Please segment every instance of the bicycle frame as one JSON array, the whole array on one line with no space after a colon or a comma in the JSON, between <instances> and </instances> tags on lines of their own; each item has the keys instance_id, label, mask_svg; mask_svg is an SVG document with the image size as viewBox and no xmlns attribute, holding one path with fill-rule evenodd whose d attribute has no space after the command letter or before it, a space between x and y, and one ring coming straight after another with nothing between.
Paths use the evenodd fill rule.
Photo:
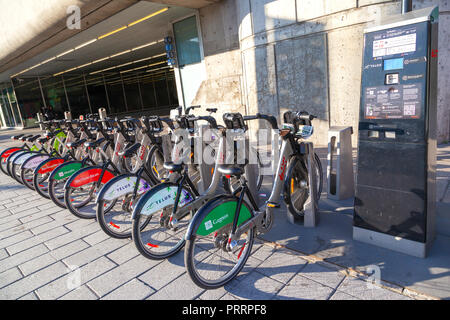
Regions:
<instances>
[{"instance_id":1,"label":"bicycle frame","mask_svg":"<svg viewBox=\"0 0 450 320\"><path fill-rule=\"evenodd\" d=\"M258 206L246 183L245 179L241 178L241 185L232 193L235 198L239 193L238 202L234 214L232 228L230 236L230 243L235 240L239 239L241 235L251 228L256 227L259 232L265 233L270 230L271 224L270 222L269 227L265 226L265 222L269 221L273 221L273 209L277 207L280 199L285 177L290 159L299 152L294 150L294 140L292 132L283 137L279 160L275 179L271 194L268 201L260 208ZM208 211L195 216L190 225L186 234L186 239L189 240L197 228L208 220ZM239 217L245 196L247 196L252 207L250 219L238 226ZM217 230L212 229L211 233Z\"/></svg>"},{"instance_id":2,"label":"bicycle frame","mask_svg":"<svg viewBox=\"0 0 450 320\"><path fill-rule=\"evenodd\" d=\"M205 201L208 201L215 196L215 193L220 182L222 175L217 168L224 163L225 155L225 138L221 132L220 135L220 140L218 148L218 152L216 156L216 160L213 174L211 183L207 190L200 195L196 194L196 198L191 202L178 210L178 203L177 199L173 210L173 218L179 220L186 216L190 211L194 210L198 210L203 205ZM177 193L177 198L178 200L181 193L182 182L181 180Z\"/></svg>"}]
</instances>

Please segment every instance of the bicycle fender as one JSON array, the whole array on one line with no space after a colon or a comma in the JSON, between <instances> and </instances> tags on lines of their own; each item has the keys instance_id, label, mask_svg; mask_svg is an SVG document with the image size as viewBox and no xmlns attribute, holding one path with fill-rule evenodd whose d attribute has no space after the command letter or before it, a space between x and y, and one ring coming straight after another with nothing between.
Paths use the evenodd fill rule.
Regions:
<instances>
[{"instance_id":1,"label":"bicycle fender","mask_svg":"<svg viewBox=\"0 0 450 320\"><path fill-rule=\"evenodd\" d=\"M34 155L24 161L20 168L21 170L26 169L34 169L40 164L44 161L50 158L50 156L46 154L34 154Z\"/></svg>"},{"instance_id":2,"label":"bicycle fender","mask_svg":"<svg viewBox=\"0 0 450 320\"><path fill-rule=\"evenodd\" d=\"M38 165L35 169L33 173L35 175L39 173L41 174L53 171L56 167L63 163L64 163L64 158L54 157L52 157L45 160Z\"/></svg>"},{"instance_id":3,"label":"bicycle fender","mask_svg":"<svg viewBox=\"0 0 450 320\"><path fill-rule=\"evenodd\" d=\"M211 234L226 225L233 222L235 210L238 202L237 198L230 195L220 195L208 201L208 202L198 210L188 227L185 237L186 240L191 240L192 236L198 234L204 236ZM244 200L239 217L238 226L252 217L252 213Z\"/></svg>"},{"instance_id":4,"label":"bicycle fender","mask_svg":"<svg viewBox=\"0 0 450 320\"><path fill-rule=\"evenodd\" d=\"M178 188L178 184L171 182L162 183L154 187L140 198L132 214L132 219L136 218L137 214L148 216L150 216L167 206L174 203L176 195ZM181 207L194 200L194 199L183 187L178 206Z\"/></svg>"},{"instance_id":5,"label":"bicycle fender","mask_svg":"<svg viewBox=\"0 0 450 320\"><path fill-rule=\"evenodd\" d=\"M103 168L102 166L90 166L81 169L74 173L70 177L65 184L63 188L67 190L70 187L77 187L94 182L98 180L102 172ZM106 169L102 179L102 183L105 183L114 178L114 174L110 170Z\"/></svg>"},{"instance_id":6,"label":"bicycle fender","mask_svg":"<svg viewBox=\"0 0 450 320\"><path fill-rule=\"evenodd\" d=\"M69 161L63 163L54 169L50 175L49 180L49 181L54 180L61 180L77 172L82 166L82 162L80 161Z\"/></svg>"},{"instance_id":7,"label":"bicycle fender","mask_svg":"<svg viewBox=\"0 0 450 320\"><path fill-rule=\"evenodd\" d=\"M23 149L25 148L16 147L12 147L2 151L0 154L0 158L6 162L6 159L13 153L17 151L25 150Z\"/></svg>"},{"instance_id":8,"label":"bicycle fender","mask_svg":"<svg viewBox=\"0 0 450 320\"><path fill-rule=\"evenodd\" d=\"M137 175L127 173L113 178L105 184L98 194L95 203L98 203L99 200L102 199L110 201L118 198L123 195L130 193L133 193L137 180ZM137 193L140 194L144 193L151 189L151 185L146 180L141 178L140 181L139 188Z\"/></svg>"}]
</instances>

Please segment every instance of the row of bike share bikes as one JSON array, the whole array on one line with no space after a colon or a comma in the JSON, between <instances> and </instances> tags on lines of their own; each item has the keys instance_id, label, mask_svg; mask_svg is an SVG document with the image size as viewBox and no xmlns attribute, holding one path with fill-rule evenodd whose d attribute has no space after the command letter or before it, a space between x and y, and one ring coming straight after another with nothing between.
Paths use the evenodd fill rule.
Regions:
<instances>
[{"instance_id":1,"label":"row of bike share bikes","mask_svg":"<svg viewBox=\"0 0 450 320\"><path fill-rule=\"evenodd\" d=\"M58 120L39 122L46 129L43 135L20 135L11 137L22 145L4 150L0 155L2 172L82 219L96 219L103 231L113 238L131 238L141 254L150 259L167 259L185 247L185 266L194 283L205 289L214 289L225 285L240 273L251 253L255 236L270 231L274 220L273 213L283 198L292 216L303 217L305 204L311 192L308 168L312 168L318 200L322 190L322 168L316 153L312 157L314 164L309 166L305 141L313 132L312 121L315 117L305 112L285 112L280 129L276 117L260 114L245 117L239 113L227 113L223 115L223 125L218 125L213 115L218 109L207 109L210 115L200 116L189 114L194 107L190 107L183 114L180 108L177 117L144 116L140 118L99 118L90 114L83 120ZM258 194L251 188L259 190L262 186L264 165L256 148L252 149L256 156L252 175L248 174L249 159L239 159L239 137L248 133L248 122L253 120L266 121L269 127L279 133L278 162L273 178L272 193L262 206L258 206ZM212 132L206 145L210 147L209 155L213 157L208 185L199 191L198 185L202 165L193 160L198 144L193 142L199 134L199 123ZM190 161L179 161L187 153ZM187 134L175 134L180 129ZM178 148L182 141L184 148ZM226 148L230 144L236 148Z\"/></svg>"}]
</instances>

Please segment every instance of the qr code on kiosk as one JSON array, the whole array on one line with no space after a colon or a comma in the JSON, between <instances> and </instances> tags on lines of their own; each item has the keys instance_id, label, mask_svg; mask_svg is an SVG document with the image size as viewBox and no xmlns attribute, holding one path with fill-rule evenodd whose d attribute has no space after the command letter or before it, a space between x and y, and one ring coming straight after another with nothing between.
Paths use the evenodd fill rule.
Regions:
<instances>
[{"instance_id":1,"label":"qr code on kiosk","mask_svg":"<svg viewBox=\"0 0 450 320\"><path fill-rule=\"evenodd\" d=\"M414 116L415 114L415 105L404 105L404 115L407 116Z\"/></svg>"}]
</instances>

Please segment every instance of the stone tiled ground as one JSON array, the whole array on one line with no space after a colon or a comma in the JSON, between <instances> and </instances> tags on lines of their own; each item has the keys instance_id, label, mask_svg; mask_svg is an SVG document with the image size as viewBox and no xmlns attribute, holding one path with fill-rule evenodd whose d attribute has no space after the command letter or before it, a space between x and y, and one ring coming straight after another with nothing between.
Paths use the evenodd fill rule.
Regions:
<instances>
[{"instance_id":1,"label":"stone tiled ground","mask_svg":"<svg viewBox=\"0 0 450 320\"><path fill-rule=\"evenodd\" d=\"M411 299L406 296L385 288L371 285L361 279L348 276L334 267L320 262L315 263L308 257L283 248L275 248L260 241L255 242L253 253L241 274L226 287L208 292L194 285L185 271L182 252L165 261L154 261L141 257L131 241L112 239L105 235L94 220L81 220L16 182L11 178L0 173L0 299L168 299L172 300L201 299L332 299ZM0 138L0 149L5 148L7 140ZM11 132L0 132L0 136L11 135Z\"/></svg>"}]
</instances>

